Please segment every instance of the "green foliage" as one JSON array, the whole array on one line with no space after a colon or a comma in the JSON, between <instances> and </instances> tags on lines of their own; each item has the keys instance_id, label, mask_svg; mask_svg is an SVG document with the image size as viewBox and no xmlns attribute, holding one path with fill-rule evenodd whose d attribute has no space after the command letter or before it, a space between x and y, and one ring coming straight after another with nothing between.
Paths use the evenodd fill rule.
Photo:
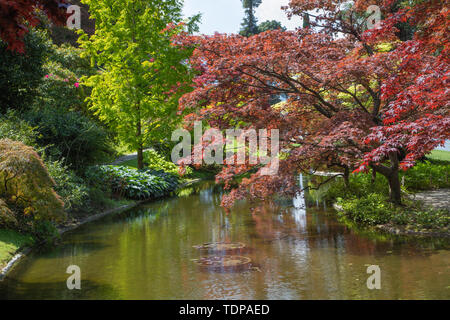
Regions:
<instances>
[{"instance_id":1,"label":"green foliage","mask_svg":"<svg viewBox=\"0 0 450 320\"><path fill-rule=\"evenodd\" d=\"M59 237L59 233L57 228L54 223L51 222L51 221L39 220L33 223L31 232L34 237L38 242L42 242L43 241L47 243L50 243L55 239Z\"/></svg>"},{"instance_id":2,"label":"green foliage","mask_svg":"<svg viewBox=\"0 0 450 320\"><path fill-rule=\"evenodd\" d=\"M442 229L446 228L448 229L450 225L450 216L448 211L442 210L432 210L430 209L418 208L418 210L404 210L399 214L393 216L392 220L394 223L406 225L411 225L417 228L421 228L430 229L438 228Z\"/></svg>"},{"instance_id":3,"label":"green foliage","mask_svg":"<svg viewBox=\"0 0 450 320\"><path fill-rule=\"evenodd\" d=\"M54 183L47 170L42 160L32 147L27 146L20 142L16 142L8 139L2 139L0 142L0 196L8 206L15 212L17 221L21 224L28 223L32 223L36 220L51 220L60 221L65 218L64 205L60 198L53 189Z\"/></svg>"},{"instance_id":4,"label":"green foliage","mask_svg":"<svg viewBox=\"0 0 450 320\"><path fill-rule=\"evenodd\" d=\"M377 193L371 193L363 197L359 198L346 199L338 198L337 204L342 207L347 217L356 222L371 225L375 225L388 223L391 219L391 215L397 211L397 208L391 203L388 200L385 196Z\"/></svg>"},{"instance_id":5,"label":"green foliage","mask_svg":"<svg viewBox=\"0 0 450 320\"><path fill-rule=\"evenodd\" d=\"M62 69L70 70L76 77L80 77L84 75L93 75L97 73L97 69L91 66L89 59L81 57L83 50L72 46L67 44L62 44L64 45L58 46L54 45L53 50L48 60L53 63L57 65ZM50 66L46 65L47 70L51 71Z\"/></svg>"},{"instance_id":6,"label":"green foliage","mask_svg":"<svg viewBox=\"0 0 450 320\"><path fill-rule=\"evenodd\" d=\"M38 139L38 144L48 146L47 151L49 155L52 159L60 159L64 158L67 165L78 170L90 165L109 160L112 150L109 142L109 138L105 130L97 124L85 116L78 112L65 110L60 108L35 108L26 113L24 116L40 135Z\"/></svg>"},{"instance_id":7,"label":"green foliage","mask_svg":"<svg viewBox=\"0 0 450 320\"><path fill-rule=\"evenodd\" d=\"M109 125L118 136L119 140L133 150L140 150L154 141L159 141L168 135L180 120L176 115L178 99L189 89L193 70L184 62L192 54L192 49L181 49L172 45L172 36L186 29L177 23L182 22L182 3L178 0L122 0L110 1L84 0L83 3L89 5L91 17L96 21L95 35L89 37L85 34L81 35L79 40L81 48L85 49L82 56L91 58L91 65L97 64L101 68L102 72L92 76L82 78L82 83L93 90L89 98L89 103L100 119ZM187 23L187 31L193 30L198 20L198 16Z\"/></svg>"},{"instance_id":8,"label":"green foliage","mask_svg":"<svg viewBox=\"0 0 450 320\"><path fill-rule=\"evenodd\" d=\"M166 195L175 190L178 186L178 178L174 175L160 171L154 171L149 169L145 170L139 170L126 167L116 166L99 166L95 175L96 175L105 182L109 183L116 194L132 199L147 199L160 197ZM95 174L91 171L91 175Z\"/></svg>"},{"instance_id":9,"label":"green foliage","mask_svg":"<svg viewBox=\"0 0 450 320\"><path fill-rule=\"evenodd\" d=\"M402 174L404 177L405 187L409 190L426 190L442 188L450 188L450 163L446 162L441 162L433 161L435 162L426 161L424 162L418 162L413 168Z\"/></svg>"},{"instance_id":10,"label":"green foliage","mask_svg":"<svg viewBox=\"0 0 450 320\"><path fill-rule=\"evenodd\" d=\"M0 226L12 228L14 228L18 227L18 222L13 211L9 208L7 204L4 200L0 198Z\"/></svg>"},{"instance_id":11,"label":"green foliage","mask_svg":"<svg viewBox=\"0 0 450 320\"><path fill-rule=\"evenodd\" d=\"M85 105L84 101L89 93L84 87L80 86L79 82L79 78L83 76L88 76L96 74L97 69L90 66L89 60L81 57L82 50L66 45L59 47L54 45L51 53L45 65L46 74L38 89L38 94L33 105L37 107L53 108L69 110L86 111Z\"/></svg>"},{"instance_id":12,"label":"green foliage","mask_svg":"<svg viewBox=\"0 0 450 320\"><path fill-rule=\"evenodd\" d=\"M71 70L63 68L60 64L50 60L46 65L46 74L38 89L38 95L33 104L34 107L47 108L52 108L68 110L78 110L82 109L83 104L85 97L82 93L82 89L78 86L78 77Z\"/></svg>"},{"instance_id":13,"label":"green foliage","mask_svg":"<svg viewBox=\"0 0 450 320\"><path fill-rule=\"evenodd\" d=\"M354 174L350 176L350 185L347 187L342 179L338 178L334 183L326 185L329 188L324 191L320 187L319 192L324 192L319 197L329 203L333 202L338 198L350 198L354 197L359 198L368 196L369 194L376 193L388 196L389 194L389 188L384 177L378 175L373 183L371 175L361 173L359 174ZM325 177L314 177L314 179L321 181L313 181L309 184L313 186L322 181L329 178ZM315 189L312 193L318 193Z\"/></svg>"},{"instance_id":14,"label":"green foliage","mask_svg":"<svg viewBox=\"0 0 450 320\"><path fill-rule=\"evenodd\" d=\"M398 206L389 202L389 191L383 177L378 176L373 183L370 174L359 174L350 176L350 184L347 188L341 178L327 188L322 196L327 202L336 202L343 209L338 215L355 222L366 225L394 224L416 229L432 229L447 230L450 222L450 216L448 210L436 210L424 207L420 202L415 202L407 197L403 197L404 206ZM425 190L449 187L447 178L449 167L448 163L436 161L417 162L415 167L400 174L405 184L402 191L406 194L413 190Z\"/></svg>"},{"instance_id":15,"label":"green foliage","mask_svg":"<svg viewBox=\"0 0 450 320\"><path fill-rule=\"evenodd\" d=\"M89 188L82 179L60 161L47 161L46 164L50 175L56 183L54 189L63 200L65 209L68 212L79 210L84 206L89 199Z\"/></svg>"},{"instance_id":16,"label":"green foliage","mask_svg":"<svg viewBox=\"0 0 450 320\"><path fill-rule=\"evenodd\" d=\"M450 225L450 216L448 210L437 210L426 208L419 203L414 203L407 200L407 206L403 207L397 206L389 202L385 196L376 193L372 193L362 198L356 198L346 199L338 198L337 204L342 207L343 211L338 214L355 222L367 225L377 225L389 223L416 229L432 229L447 230Z\"/></svg>"},{"instance_id":17,"label":"green foliage","mask_svg":"<svg viewBox=\"0 0 450 320\"><path fill-rule=\"evenodd\" d=\"M144 152L144 162L147 168L158 171L159 170L175 175L179 175L179 167L175 164L173 162L167 161L159 154L154 150L149 150ZM188 175L192 173L192 168L188 167L186 169L186 174Z\"/></svg>"},{"instance_id":18,"label":"green foliage","mask_svg":"<svg viewBox=\"0 0 450 320\"><path fill-rule=\"evenodd\" d=\"M38 91L39 86L45 74L44 64L51 51L51 44L46 33L40 30L33 29L25 36L26 54L19 54L6 49L6 44L0 40L0 101L0 113L4 113L8 109L22 110L27 108L32 102Z\"/></svg>"},{"instance_id":19,"label":"green foliage","mask_svg":"<svg viewBox=\"0 0 450 320\"><path fill-rule=\"evenodd\" d=\"M258 27L258 32L260 33L271 30L279 30L286 31L286 29L280 22L275 20L270 20L272 21L267 20L267 21L261 23Z\"/></svg>"},{"instance_id":20,"label":"green foliage","mask_svg":"<svg viewBox=\"0 0 450 320\"><path fill-rule=\"evenodd\" d=\"M5 115L0 115L0 139L9 139L22 142L27 145L35 147L37 146L36 142L39 136L39 133L25 121L21 119L17 116L17 113L9 109Z\"/></svg>"}]
</instances>

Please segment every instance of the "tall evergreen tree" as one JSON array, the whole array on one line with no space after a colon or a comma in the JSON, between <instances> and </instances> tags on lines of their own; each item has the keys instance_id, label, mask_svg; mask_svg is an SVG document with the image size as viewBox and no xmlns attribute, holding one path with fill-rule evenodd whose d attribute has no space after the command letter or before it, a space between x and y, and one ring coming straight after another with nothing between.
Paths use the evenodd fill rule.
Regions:
<instances>
[{"instance_id":1,"label":"tall evergreen tree","mask_svg":"<svg viewBox=\"0 0 450 320\"><path fill-rule=\"evenodd\" d=\"M242 27L240 34L247 37L254 35L259 33L259 31L257 23L257 19L255 15L255 11L258 6L262 3L262 0L241 0L243 5L243 7L245 10L245 16L243 21L241 25Z\"/></svg>"}]
</instances>

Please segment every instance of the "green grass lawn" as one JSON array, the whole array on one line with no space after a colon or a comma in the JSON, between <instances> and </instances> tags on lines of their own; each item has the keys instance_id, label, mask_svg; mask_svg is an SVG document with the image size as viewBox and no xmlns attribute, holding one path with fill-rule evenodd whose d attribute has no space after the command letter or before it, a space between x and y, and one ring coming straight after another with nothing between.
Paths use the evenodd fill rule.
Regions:
<instances>
[{"instance_id":1,"label":"green grass lawn","mask_svg":"<svg viewBox=\"0 0 450 320\"><path fill-rule=\"evenodd\" d=\"M439 160L450 161L450 151L437 150L433 150L429 156L428 154L428 157L435 160Z\"/></svg>"},{"instance_id":2,"label":"green grass lawn","mask_svg":"<svg viewBox=\"0 0 450 320\"><path fill-rule=\"evenodd\" d=\"M18 249L22 247L28 245L32 245L33 241L32 237L28 235L24 235L12 230L0 229L0 268L4 267L8 261L8 260L12 258Z\"/></svg>"}]
</instances>

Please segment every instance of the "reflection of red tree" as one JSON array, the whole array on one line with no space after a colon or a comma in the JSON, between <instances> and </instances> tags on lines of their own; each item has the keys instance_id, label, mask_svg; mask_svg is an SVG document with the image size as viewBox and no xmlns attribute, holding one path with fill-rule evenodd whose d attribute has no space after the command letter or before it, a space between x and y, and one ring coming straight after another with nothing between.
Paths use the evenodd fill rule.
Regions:
<instances>
[{"instance_id":1,"label":"reflection of red tree","mask_svg":"<svg viewBox=\"0 0 450 320\"><path fill-rule=\"evenodd\" d=\"M345 248L346 252L351 254L358 255L374 255L376 251L379 246L384 247L386 252L390 246L388 243L380 243L377 247L377 243L371 239L362 237L352 232L351 232L346 235L345 240Z\"/></svg>"},{"instance_id":2,"label":"reflection of red tree","mask_svg":"<svg viewBox=\"0 0 450 320\"><path fill-rule=\"evenodd\" d=\"M272 239L276 238L278 231L274 223L273 216L273 212L268 212L266 207L261 207L251 212L253 222L255 223L255 231L258 236L263 239Z\"/></svg>"}]
</instances>

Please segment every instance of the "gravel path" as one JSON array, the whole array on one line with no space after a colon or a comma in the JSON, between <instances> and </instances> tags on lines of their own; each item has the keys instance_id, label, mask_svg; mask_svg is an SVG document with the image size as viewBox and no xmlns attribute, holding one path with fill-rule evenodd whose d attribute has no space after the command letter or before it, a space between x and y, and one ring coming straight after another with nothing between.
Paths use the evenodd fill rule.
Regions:
<instances>
[{"instance_id":1,"label":"gravel path","mask_svg":"<svg viewBox=\"0 0 450 320\"><path fill-rule=\"evenodd\" d=\"M137 158L137 153L133 153L131 154L127 154L117 158L114 162L111 163L111 165L119 165L130 160ZM151 148L147 148L149 149L145 149L144 152L148 150L151 150Z\"/></svg>"},{"instance_id":2,"label":"gravel path","mask_svg":"<svg viewBox=\"0 0 450 320\"><path fill-rule=\"evenodd\" d=\"M433 207L439 209L445 209L450 210L450 189L438 189L440 190L428 191L415 194L415 195L414 199L423 201L425 204Z\"/></svg>"}]
</instances>

